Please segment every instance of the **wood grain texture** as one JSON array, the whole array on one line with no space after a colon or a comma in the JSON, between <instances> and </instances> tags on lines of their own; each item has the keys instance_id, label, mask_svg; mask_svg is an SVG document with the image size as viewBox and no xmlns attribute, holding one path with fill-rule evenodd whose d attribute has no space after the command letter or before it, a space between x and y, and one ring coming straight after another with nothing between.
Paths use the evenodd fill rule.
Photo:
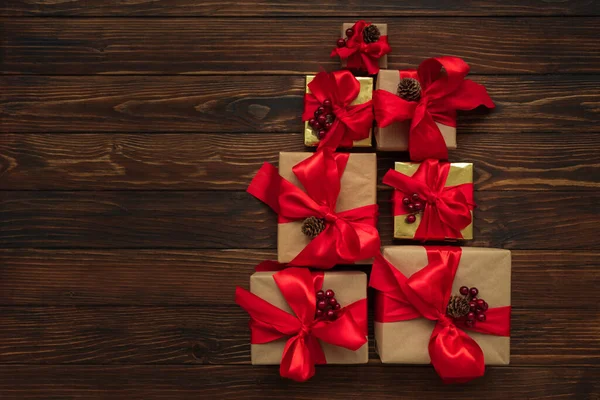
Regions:
<instances>
[{"instance_id":1,"label":"wood grain texture","mask_svg":"<svg viewBox=\"0 0 600 400\"><path fill-rule=\"evenodd\" d=\"M134 19L13 18L4 20L4 52L0 67L3 73L16 74L260 74L310 74L324 67L330 70L339 68L339 59L329 57L344 19L295 19L293 24L288 18L270 19L204 19L201 23L196 19ZM376 23L387 23L390 44L394 50L388 58L390 69L416 68L425 58L447 54L462 57L471 67L471 72L480 74L579 73L600 72L600 48L597 44L600 28L595 18L578 18L576 25L567 18L450 18L441 20L434 18L387 18L371 20Z\"/></svg>"},{"instance_id":2,"label":"wood grain texture","mask_svg":"<svg viewBox=\"0 0 600 400\"><path fill-rule=\"evenodd\" d=\"M305 78L301 76L124 76L120 77L100 76L56 77L50 76L1 76L0 81L0 104L1 132L145 132L300 132L302 128L301 118ZM491 133L556 132L567 134L591 132L598 132L600 119L600 75L580 76L482 76L473 78L486 86L497 106L494 111L483 110L460 115L458 123L461 133L485 132Z\"/></svg>"},{"instance_id":3,"label":"wood grain texture","mask_svg":"<svg viewBox=\"0 0 600 400\"><path fill-rule=\"evenodd\" d=\"M174 364L190 363L211 364L250 364L250 348L247 312L238 307L215 307L210 308L178 307L111 307L92 308L86 307L0 308L0 325L4 327L0 334L0 358L3 364ZM511 365L600 366L600 349L594 346L600 333L600 316L566 310L554 309L543 312L519 309L515 307L511 317ZM380 363L371 339L370 348L370 362ZM373 328L371 323L369 336L373 338Z\"/></svg>"},{"instance_id":4,"label":"wood grain texture","mask_svg":"<svg viewBox=\"0 0 600 400\"><path fill-rule=\"evenodd\" d=\"M527 399L562 399L595 400L600 389L599 368L560 368L544 367L524 368L489 367L485 376L466 385L444 385L431 367L369 365L357 366L330 366L318 367L318 372L312 380L302 383L281 380L278 376L277 367L227 366L162 366L60 366L0 365L0 391L6 400L46 400L50 398L76 400L125 398L129 400L187 399L273 399L292 398L302 400L312 400L317 392L320 399L338 399L361 400L368 396L386 400L398 399L399 394L405 399L431 399L462 400L466 397L477 397L484 393L487 400ZM360 389L349 382L349 373L360 378ZM18 385L14 382L27 382L27 385Z\"/></svg>"},{"instance_id":5,"label":"wood grain texture","mask_svg":"<svg viewBox=\"0 0 600 400\"><path fill-rule=\"evenodd\" d=\"M376 0L365 2L341 2L336 0L306 1L299 3L294 0L280 0L257 3L251 0L225 1L163 0L122 0L117 3L100 0L47 1L43 0L4 0L0 15L7 16L133 16L200 16L204 17L225 16L251 16L255 17L270 16L296 16L315 17L334 15L355 18L429 15L442 16L476 16L499 15L505 16L524 15L554 15L558 16L593 15L600 15L600 6L593 0L546 1L526 0L509 0L498 2L491 0L458 0L450 2L442 2L434 0L422 0L418 2Z\"/></svg>"},{"instance_id":6,"label":"wood grain texture","mask_svg":"<svg viewBox=\"0 0 600 400\"><path fill-rule=\"evenodd\" d=\"M273 249L276 245L276 216L271 210L245 192L174 192L89 192L14 191L0 193L0 217L4 221L0 228L0 247L34 247L47 248L63 247L153 248L242 248ZM593 192L582 196L571 193L551 192L542 194L527 192L490 191L476 193L475 199L479 207L475 212L474 231L475 240L467 242L468 245L483 247L501 247L511 249L597 249L600 241L595 233L600 222L597 207L600 201L600 193ZM391 244L392 230L391 206L388 193L379 197L380 213L378 228L384 244ZM554 227L551 235L548 227ZM566 213L565 203L570 207Z\"/></svg>"},{"instance_id":7,"label":"wood grain texture","mask_svg":"<svg viewBox=\"0 0 600 400\"><path fill-rule=\"evenodd\" d=\"M0 189L11 190L205 190L244 190L264 161L277 164L279 151L306 151L301 134L225 134L213 133L204 135L172 134L143 135L138 134L0 134ZM538 191L568 190L573 191L597 191L600 187L597 177L600 172L600 157L597 134L530 133L512 136L509 147L504 134L480 134L458 135L459 149L450 152L450 159L455 162L473 162L475 167L475 191L499 190ZM394 162L408 160L408 154L379 152L378 157L379 181Z\"/></svg>"},{"instance_id":8,"label":"wood grain texture","mask_svg":"<svg viewBox=\"0 0 600 400\"><path fill-rule=\"evenodd\" d=\"M232 249L224 250L70 250L0 249L0 306L80 306L87 305L188 306L203 307L217 305L234 306L234 298L223 293L233 293L235 286L247 287L255 266L262 261L276 258L275 250ZM556 308L578 310L600 301L600 295L596 289L600 285L599 254L595 251L548 251L512 250L512 305L528 309L551 309ZM361 270L368 272L369 266L360 266Z\"/></svg>"}]
</instances>

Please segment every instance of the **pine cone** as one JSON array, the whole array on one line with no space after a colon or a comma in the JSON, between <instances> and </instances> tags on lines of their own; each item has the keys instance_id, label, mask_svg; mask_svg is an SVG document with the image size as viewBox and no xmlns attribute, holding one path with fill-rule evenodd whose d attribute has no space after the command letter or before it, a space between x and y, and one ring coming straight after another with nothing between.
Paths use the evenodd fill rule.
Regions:
<instances>
[{"instance_id":1,"label":"pine cone","mask_svg":"<svg viewBox=\"0 0 600 400\"><path fill-rule=\"evenodd\" d=\"M325 228L325 220L315 217L309 217L304 220L302 227L302 233L307 236L313 239L321 233Z\"/></svg>"},{"instance_id":2,"label":"pine cone","mask_svg":"<svg viewBox=\"0 0 600 400\"><path fill-rule=\"evenodd\" d=\"M469 302L468 298L463 296L457 296L455 295L450 298L446 313L453 318L458 318L466 316L470 312Z\"/></svg>"},{"instance_id":3,"label":"pine cone","mask_svg":"<svg viewBox=\"0 0 600 400\"><path fill-rule=\"evenodd\" d=\"M379 30L376 25L371 24L363 29L363 39L365 43L370 44L368 43L373 43L378 41L381 35Z\"/></svg>"},{"instance_id":4,"label":"pine cone","mask_svg":"<svg viewBox=\"0 0 600 400\"><path fill-rule=\"evenodd\" d=\"M419 81L415 79L409 78L404 78L399 82L398 89L398 96L408 101L419 101L421 94L421 87Z\"/></svg>"}]
</instances>

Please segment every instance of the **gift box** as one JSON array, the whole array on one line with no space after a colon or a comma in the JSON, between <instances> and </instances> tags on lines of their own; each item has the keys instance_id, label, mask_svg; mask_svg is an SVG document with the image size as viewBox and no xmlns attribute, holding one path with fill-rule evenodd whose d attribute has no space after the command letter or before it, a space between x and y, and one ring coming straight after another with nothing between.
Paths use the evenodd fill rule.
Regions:
<instances>
[{"instance_id":1,"label":"gift box","mask_svg":"<svg viewBox=\"0 0 600 400\"><path fill-rule=\"evenodd\" d=\"M456 57L439 57L427 59L420 64L418 70L380 71L373 96L374 112L378 127L376 133L377 149L382 150L408 150L412 161L419 161L429 158L448 160L448 149L456 148L456 124L457 110L470 110L482 105L493 109L494 104L487 93L485 87L465 78L469 70L468 64Z\"/></svg>"},{"instance_id":2,"label":"gift box","mask_svg":"<svg viewBox=\"0 0 600 400\"><path fill-rule=\"evenodd\" d=\"M348 161L340 181L340 190L336 205L336 212L342 212L377 203L377 174L376 155L372 153L353 153L348 155ZM278 262L283 263L289 263L304 249L311 243L311 237L304 234L302 228L305 220L278 223ZM302 161L310 157L312 153L290 152L281 152L279 159L279 172L282 177L298 187L303 187L293 171L293 167ZM370 264L370 260L358 260L357 263Z\"/></svg>"},{"instance_id":3,"label":"gift box","mask_svg":"<svg viewBox=\"0 0 600 400\"><path fill-rule=\"evenodd\" d=\"M314 373L314 364L360 364L368 362L367 317L367 302L366 298L367 278L365 273L356 271L342 272L311 272L305 268L288 268L278 272L255 272L250 279L250 293L239 287L236 292L236 302L251 315L251 360L253 365L280 365L281 375L299 381L309 379Z\"/></svg>"},{"instance_id":4,"label":"gift box","mask_svg":"<svg viewBox=\"0 0 600 400\"><path fill-rule=\"evenodd\" d=\"M483 374L484 365L508 365L510 356L511 255L509 250L466 247L389 246L382 249L382 255L378 256L373 266L370 285L376 289L375 300L375 335L377 351L383 363L422 364L432 363L440 375L449 382L463 382Z\"/></svg>"},{"instance_id":5,"label":"gift box","mask_svg":"<svg viewBox=\"0 0 600 400\"><path fill-rule=\"evenodd\" d=\"M363 104L371 102L373 90L373 78L369 77L356 77L355 79L359 82L360 88L357 96L348 104L352 106ZM310 115L305 119L304 140L305 145L309 147L317 147L321 141L319 134L320 128L315 129L309 122L314 115ZM351 147L372 147L372 121L368 128L368 136L362 139L351 141ZM315 77L314 75L307 75L306 79L305 94L312 94L309 85ZM330 132L326 132L325 134L330 134ZM337 147L337 144L331 147Z\"/></svg>"},{"instance_id":6,"label":"gift box","mask_svg":"<svg viewBox=\"0 0 600 400\"><path fill-rule=\"evenodd\" d=\"M279 170L269 164L263 165L249 186L248 192L269 205L278 215L278 261L293 266L305 266L328 269L338 264L366 263L379 252L380 242L377 227L378 207L376 203L376 157L374 153L366 154L332 153L328 151L320 151L316 153L280 152Z\"/></svg>"},{"instance_id":7,"label":"gift box","mask_svg":"<svg viewBox=\"0 0 600 400\"><path fill-rule=\"evenodd\" d=\"M387 24L374 24L360 20L355 23L346 23L342 24L341 37L336 43L337 47L331 52L331 57L340 57L342 67L357 72L365 72L370 75L376 75L380 68L387 68L387 54L391 52L391 47L389 46L387 32Z\"/></svg>"},{"instance_id":8,"label":"gift box","mask_svg":"<svg viewBox=\"0 0 600 400\"><path fill-rule=\"evenodd\" d=\"M426 160L422 163L396 162L394 170L387 173L382 182L394 187L395 191L392 198L394 221L394 238L401 239L432 240L442 240L473 239L473 210L475 206L473 199L473 163L449 163L436 160Z\"/></svg>"},{"instance_id":9,"label":"gift box","mask_svg":"<svg viewBox=\"0 0 600 400\"><path fill-rule=\"evenodd\" d=\"M411 126L411 119L405 119L407 120L394 122L384 127L376 127L375 131L376 149L383 151L407 151L409 147L409 134ZM402 71L394 70L380 70L377 77L376 90L382 90L397 95ZM434 122L439 130L448 149L457 149L456 134L456 127L445 125L439 122Z\"/></svg>"}]
</instances>

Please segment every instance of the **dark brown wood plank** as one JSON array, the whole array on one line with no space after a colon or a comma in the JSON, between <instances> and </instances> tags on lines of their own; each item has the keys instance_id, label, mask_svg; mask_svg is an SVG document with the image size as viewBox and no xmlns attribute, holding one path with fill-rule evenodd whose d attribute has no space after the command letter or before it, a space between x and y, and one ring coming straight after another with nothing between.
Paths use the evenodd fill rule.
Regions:
<instances>
[{"instance_id":1,"label":"dark brown wood plank","mask_svg":"<svg viewBox=\"0 0 600 400\"><path fill-rule=\"evenodd\" d=\"M504 367L488 367L485 376L466 385L444 385L430 366L396 366L374 365L352 366L319 366L316 374L309 382L299 383L279 378L277 366L262 367L244 366L72 366L42 366L8 365L0 367L0 390L5 400L40 399L57 398L71 400L82 400L116 398L125 398L130 400L187 399L279 399L292 397L301 400L313 400L316 393L320 399L336 399L363 400L366 395L379 399L397 399L400 392L403 399L430 399L459 400L479 397L483 392L487 400L523 399L564 399L595 400L600 389L599 368L563 368L541 367L532 368ZM350 382L361 381L360 389Z\"/></svg>"},{"instance_id":2,"label":"dark brown wood plank","mask_svg":"<svg viewBox=\"0 0 600 400\"><path fill-rule=\"evenodd\" d=\"M140 306L157 305L197 306L234 305L233 296L224 296L224 293L232 293L235 286L247 287L255 266L262 261L276 258L275 250L255 250L249 249L219 250L70 250L0 249L0 306L27 306L136 305ZM600 284L599 253L594 251L547 251L513 250L512 301L515 306L530 309L557 308L579 310L588 306L599 296L596 289ZM361 270L368 272L369 266L360 266Z\"/></svg>"},{"instance_id":3,"label":"dark brown wood plank","mask_svg":"<svg viewBox=\"0 0 600 400\"><path fill-rule=\"evenodd\" d=\"M72 0L67 2L57 1L51 2L43 0L5 0L0 15L9 16L182 16L202 16L206 17L223 16L297 16L315 17L335 15L339 17L349 17L353 20L360 17L366 18L376 16L382 17L428 15L455 16L474 16L497 15L507 16L520 15L600 15L600 8L594 0L545 1L525 0L507 0L500 3L492 0L458 0L450 2L442 2L434 0L424 0L417 2L392 2L384 0L377 0L366 2L341 2L332 0L298 2L293 0L282 0L257 3L251 0L227 1L161 0L122 0L117 3L103 0Z\"/></svg>"},{"instance_id":4,"label":"dark brown wood plank","mask_svg":"<svg viewBox=\"0 0 600 400\"><path fill-rule=\"evenodd\" d=\"M77 74L313 74L322 66L331 69L339 68L339 60L329 55L339 36L341 21L337 19L278 19L207 19L200 21L188 18L178 19L106 19L40 18L18 19L9 18L2 21L4 28L4 46L0 69L3 73L64 75ZM420 18L387 18L374 20L374 22L386 22L393 51L389 58L389 69L415 68L423 59L444 54L459 56L471 65L472 73L488 74L559 73L600 73L600 48L597 44L600 26L595 18L578 18L576 23L567 18Z\"/></svg>"},{"instance_id":5,"label":"dark brown wood plank","mask_svg":"<svg viewBox=\"0 0 600 400\"><path fill-rule=\"evenodd\" d=\"M93 364L177 364L185 363L216 364L250 364L250 346L247 314L240 307L216 307L207 308L143 307L60 308L54 307L0 308L0 358L3 364L68 364L72 363ZM557 309L541 312L514 308L511 321L511 365L549 365L560 366L575 365L600 366L600 349L596 342L600 331L600 318L589 314ZM233 288L225 287L221 297L233 297ZM372 362L379 363L372 341L370 345ZM371 326L370 338L374 334Z\"/></svg>"},{"instance_id":6,"label":"dark brown wood plank","mask_svg":"<svg viewBox=\"0 0 600 400\"><path fill-rule=\"evenodd\" d=\"M300 132L302 128L301 117L305 79L301 76L238 76L233 77L211 76L178 76L134 77L90 76L68 77L36 76L2 76L0 80L0 117L3 121L0 128L4 133L31 132L216 132ZM600 75L588 76L530 76L474 77L478 82L486 85L497 106L495 111L470 113L459 118L460 133L484 132L489 133L557 132L564 134L598 132L600 119Z\"/></svg>"},{"instance_id":7,"label":"dark brown wood plank","mask_svg":"<svg viewBox=\"0 0 600 400\"><path fill-rule=\"evenodd\" d=\"M298 134L215 134L206 135L168 134L147 135L133 134L0 134L0 189L19 190L102 190L106 189L151 190L162 189L197 190L244 190L264 161L277 163L279 151L305 151L302 135ZM509 141L504 134L481 134L459 135L459 150L449 152L453 162L473 162L475 166L475 191L518 190L550 191L554 190L595 191L600 188L600 184L596 178L600 172L600 148L597 134L530 133L511 136ZM390 153L382 152L378 154L379 178L397 161L408 160L407 153Z\"/></svg>"},{"instance_id":8,"label":"dark brown wood plank","mask_svg":"<svg viewBox=\"0 0 600 400\"><path fill-rule=\"evenodd\" d=\"M192 191L178 192L62 192L13 191L1 192L0 211L0 247L35 247L46 248L61 247L150 248L154 247L175 248L242 248L273 249L276 245L276 216L267 207L244 192ZM518 249L597 249L600 241L596 232L600 217L597 212L600 194L595 192L583 196L567 192L490 192L476 192L475 199L479 206L475 213L475 240L466 243L473 246ZM392 227L390 191L380 192L380 218L378 227L384 244L391 244Z\"/></svg>"}]
</instances>

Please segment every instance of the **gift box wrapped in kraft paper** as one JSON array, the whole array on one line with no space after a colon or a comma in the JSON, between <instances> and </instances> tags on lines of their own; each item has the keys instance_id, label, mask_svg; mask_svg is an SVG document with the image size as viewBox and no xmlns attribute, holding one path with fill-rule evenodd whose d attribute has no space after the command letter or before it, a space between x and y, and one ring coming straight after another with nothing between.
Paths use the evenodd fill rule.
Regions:
<instances>
[{"instance_id":1,"label":"gift box wrapped in kraft paper","mask_svg":"<svg viewBox=\"0 0 600 400\"><path fill-rule=\"evenodd\" d=\"M428 158L448 160L448 149L457 148L456 135L456 110L470 110L482 105L492 109L494 105L484 86L464 78L469 70L469 66L458 57L440 57L426 60L419 66L418 70L381 70L378 75L376 89L373 95L374 108L377 125L375 136L378 150L387 151L409 151L411 160L420 161Z\"/></svg>"},{"instance_id":2,"label":"gift box wrapped in kraft paper","mask_svg":"<svg viewBox=\"0 0 600 400\"><path fill-rule=\"evenodd\" d=\"M342 25L341 38L337 40L336 47L331 53L331 57L339 56L341 60L341 66L357 72L362 72L372 75L377 74L380 68L388 68L387 56L391 51L388 41L387 28L387 24L374 24L361 20L354 23L345 23Z\"/></svg>"},{"instance_id":3,"label":"gift box wrapped in kraft paper","mask_svg":"<svg viewBox=\"0 0 600 400\"><path fill-rule=\"evenodd\" d=\"M303 117L304 124L304 140L306 146L323 148L327 147L333 150L339 147L347 148L354 147L372 147L372 137L373 113L372 106L373 78L367 77L355 77L348 71L336 71L331 73L321 72L315 76L311 75L306 76L305 101Z\"/></svg>"},{"instance_id":4,"label":"gift box wrapped in kraft paper","mask_svg":"<svg viewBox=\"0 0 600 400\"><path fill-rule=\"evenodd\" d=\"M278 272L257 272L250 277L250 292L240 288L236 289L236 302L250 314L251 343L251 359L253 365L280 365L280 376L303 382L315 374L315 364L360 364L368 362L367 323L367 278L365 273L356 271L342 272L311 272L307 269L291 267Z\"/></svg>"},{"instance_id":5,"label":"gift box wrapped in kraft paper","mask_svg":"<svg viewBox=\"0 0 600 400\"><path fill-rule=\"evenodd\" d=\"M378 206L376 202L376 154L362 154L335 153L328 151L314 153L280 152L279 170L266 162L248 187L248 192L267 204L278 214L278 261L293 266L304 266L327 269L339 264L366 263L379 252L380 241L377 229Z\"/></svg>"},{"instance_id":6,"label":"gift box wrapped in kraft paper","mask_svg":"<svg viewBox=\"0 0 600 400\"><path fill-rule=\"evenodd\" d=\"M402 239L429 240L446 240L473 239L473 210L475 206L473 198L473 165L469 163L451 163L429 159L421 163L395 162L395 170L389 170L383 178L383 183L395 189L392 199L394 222L394 238Z\"/></svg>"},{"instance_id":7,"label":"gift box wrapped in kraft paper","mask_svg":"<svg viewBox=\"0 0 600 400\"><path fill-rule=\"evenodd\" d=\"M373 264L370 286L376 289L375 298L375 335L377 351L383 363L416 364L431 364L445 382L465 382L484 375L484 365L509 365L510 353L511 274L511 255L508 250L465 247L390 246L384 248Z\"/></svg>"}]
</instances>

